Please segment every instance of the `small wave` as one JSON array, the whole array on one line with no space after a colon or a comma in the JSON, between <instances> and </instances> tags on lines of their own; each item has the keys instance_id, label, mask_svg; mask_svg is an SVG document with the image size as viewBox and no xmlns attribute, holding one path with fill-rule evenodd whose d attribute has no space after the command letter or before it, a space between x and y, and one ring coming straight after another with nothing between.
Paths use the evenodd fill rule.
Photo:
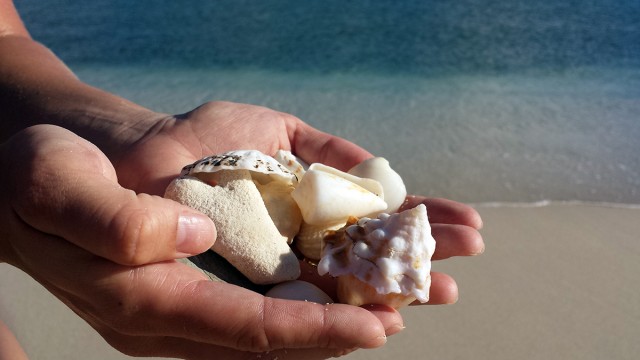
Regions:
<instances>
[{"instance_id":1,"label":"small wave","mask_svg":"<svg viewBox=\"0 0 640 360\"><path fill-rule=\"evenodd\" d=\"M530 202L493 202L471 203L469 205L475 208L531 208L544 207L552 205L568 205L591 206L615 208L632 209L640 210L640 204L615 203L613 202L596 202L592 201L570 200L564 201L556 200L540 200L542 201Z\"/></svg>"}]
</instances>

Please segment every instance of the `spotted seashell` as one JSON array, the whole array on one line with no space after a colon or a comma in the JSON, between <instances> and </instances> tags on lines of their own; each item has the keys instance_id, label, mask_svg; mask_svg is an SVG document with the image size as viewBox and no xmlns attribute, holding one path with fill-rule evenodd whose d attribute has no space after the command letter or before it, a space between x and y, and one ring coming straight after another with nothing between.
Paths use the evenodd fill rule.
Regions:
<instances>
[{"instance_id":1,"label":"spotted seashell","mask_svg":"<svg viewBox=\"0 0 640 360\"><path fill-rule=\"evenodd\" d=\"M181 172L180 176L190 176L199 177L198 174L207 173L212 173L223 170L237 170L241 169L248 170L256 174L267 174L270 178L277 177L282 178L281 180L291 183L297 183L296 175L285 166L270 156L256 150L236 150L220 154L206 157L184 167ZM264 182L263 178L254 176L254 180Z\"/></svg>"},{"instance_id":2,"label":"spotted seashell","mask_svg":"<svg viewBox=\"0 0 640 360\"><path fill-rule=\"evenodd\" d=\"M280 149L282 150L278 150L273 158L283 165L290 171L295 174L298 180L301 180L309 166L289 151Z\"/></svg>"}]
</instances>

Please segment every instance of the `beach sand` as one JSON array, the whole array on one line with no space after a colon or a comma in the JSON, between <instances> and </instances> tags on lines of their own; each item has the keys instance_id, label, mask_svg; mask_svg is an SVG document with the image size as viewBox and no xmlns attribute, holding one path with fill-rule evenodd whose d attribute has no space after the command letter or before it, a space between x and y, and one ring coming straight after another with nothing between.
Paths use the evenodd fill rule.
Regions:
<instances>
[{"instance_id":1,"label":"beach sand","mask_svg":"<svg viewBox=\"0 0 640 360\"><path fill-rule=\"evenodd\" d=\"M486 224L482 231L486 244L486 252L478 257L441 261L434 264L434 270L449 273L457 279L460 289L460 299L456 305L411 307L402 310L406 327L404 331L390 338L386 346L381 349L361 351L348 355L345 359L634 359L640 352L640 288L638 281L640 274L640 209L611 207L601 205L553 203L547 206L531 207L516 206L478 207ZM39 285L21 272L5 264L0 264L0 317L14 332L25 348L31 359L129 359L108 346L90 327Z\"/></svg>"}]
</instances>

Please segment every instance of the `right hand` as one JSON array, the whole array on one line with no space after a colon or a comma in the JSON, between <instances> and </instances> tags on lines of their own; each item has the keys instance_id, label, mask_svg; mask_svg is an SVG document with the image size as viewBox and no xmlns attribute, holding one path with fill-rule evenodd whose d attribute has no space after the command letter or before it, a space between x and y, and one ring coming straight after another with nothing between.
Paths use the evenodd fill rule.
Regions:
<instances>
[{"instance_id":1,"label":"right hand","mask_svg":"<svg viewBox=\"0 0 640 360\"><path fill-rule=\"evenodd\" d=\"M194 359L215 358L221 359L266 358L324 358L346 353L354 349L379 347L385 343L387 336L399 331L403 325L399 313L384 306L362 308L339 304L327 305L267 298L237 286L209 281L203 274L173 259L199 253L209 248L215 239L215 229L212 222L193 210L169 200L145 194L139 194L119 186L114 168L104 154L89 142L62 128L46 125L39 125L19 132L0 147L0 245L0 259L20 268L39 282L92 326L115 348L129 355L175 357Z\"/></svg>"}]
</instances>

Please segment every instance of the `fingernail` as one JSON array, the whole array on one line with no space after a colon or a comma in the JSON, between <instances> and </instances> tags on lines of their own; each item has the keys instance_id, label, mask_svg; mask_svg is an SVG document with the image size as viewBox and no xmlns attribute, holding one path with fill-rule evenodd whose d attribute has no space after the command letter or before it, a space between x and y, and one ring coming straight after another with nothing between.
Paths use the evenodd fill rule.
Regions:
<instances>
[{"instance_id":1,"label":"fingernail","mask_svg":"<svg viewBox=\"0 0 640 360\"><path fill-rule=\"evenodd\" d=\"M216 236L215 227L211 219L204 215L193 213L179 215L176 242L176 251L183 254L188 255L198 254L203 252L212 246Z\"/></svg>"},{"instance_id":2,"label":"fingernail","mask_svg":"<svg viewBox=\"0 0 640 360\"><path fill-rule=\"evenodd\" d=\"M387 336L386 335L382 335L372 339L362 344L361 348L366 349L371 349L380 347L386 344L387 340Z\"/></svg>"},{"instance_id":3,"label":"fingernail","mask_svg":"<svg viewBox=\"0 0 640 360\"><path fill-rule=\"evenodd\" d=\"M395 324L384 330L386 331L386 335L389 336L396 334L405 329L406 327L400 324Z\"/></svg>"}]
</instances>

